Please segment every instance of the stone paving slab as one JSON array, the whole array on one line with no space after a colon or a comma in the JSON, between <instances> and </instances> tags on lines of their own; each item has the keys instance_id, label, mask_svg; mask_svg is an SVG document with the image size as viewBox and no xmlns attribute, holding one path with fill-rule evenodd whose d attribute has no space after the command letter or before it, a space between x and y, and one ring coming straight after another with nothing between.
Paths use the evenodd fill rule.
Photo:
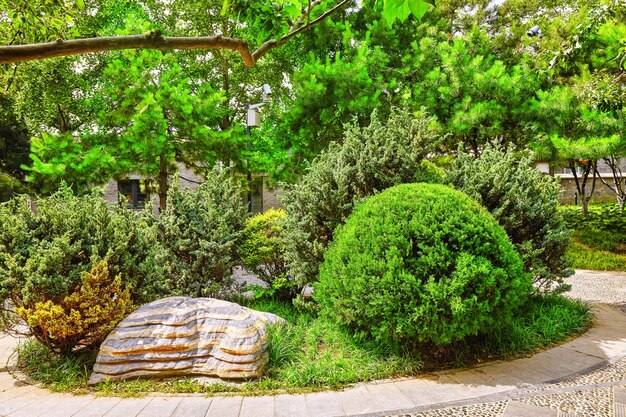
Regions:
<instances>
[{"instance_id":1,"label":"stone paving slab","mask_svg":"<svg viewBox=\"0 0 626 417\"><path fill-rule=\"evenodd\" d=\"M261 397L244 397L242 403L240 412L239 417L274 417L274 396L263 396Z\"/></svg>"},{"instance_id":2,"label":"stone paving slab","mask_svg":"<svg viewBox=\"0 0 626 417\"><path fill-rule=\"evenodd\" d=\"M178 406L172 414L171 417L193 417L200 416L204 417L207 413L211 404L212 400L211 398L195 397L183 397L181 401Z\"/></svg>"},{"instance_id":3,"label":"stone paving slab","mask_svg":"<svg viewBox=\"0 0 626 417\"><path fill-rule=\"evenodd\" d=\"M611 415L626 415L626 362L626 315L626 311L601 305L594 309L598 321L586 334L558 347L532 356L511 361L496 361L468 369L459 369L429 374L419 378L361 384L338 392L252 397L231 396L207 398L196 396L152 396L135 399L103 398L91 395L79 396L52 393L14 380L5 366L17 342L12 337L0 337L0 416L55 417L174 417L332 417L356 415L371 416L393 415L401 412L409 416L429 416L458 415L510 417L517 415L557 416L582 415L602 416L611 407ZM583 292L580 287L592 279L626 288L626 275L598 274L584 271L575 276L574 295L600 298L608 293L616 303L616 292L605 289ZM594 406L585 402L586 396L597 402Z\"/></svg>"},{"instance_id":4,"label":"stone paving slab","mask_svg":"<svg viewBox=\"0 0 626 417\"><path fill-rule=\"evenodd\" d=\"M311 417L308 410L305 397L301 395L300 396L296 396L284 394L285 395L276 395L275 400L274 417Z\"/></svg>"},{"instance_id":5,"label":"stone paving slab","mask_svg":"<svg viewBox=\"0 0 626 417\"><path fill-rule=\"evenodd\" d=\"M88 408L86 407L78 411L70 416L83 417L101 417L105 415L117 405L122 400L119 398L112 398L104 397L102 398L96 398L90 403Z\"/></svg>"}]
</instances>

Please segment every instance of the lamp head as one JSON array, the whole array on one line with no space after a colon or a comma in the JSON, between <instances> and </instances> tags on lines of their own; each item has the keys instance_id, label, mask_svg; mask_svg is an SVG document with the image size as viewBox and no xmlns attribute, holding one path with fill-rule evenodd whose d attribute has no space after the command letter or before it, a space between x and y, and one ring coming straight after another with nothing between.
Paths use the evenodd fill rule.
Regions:
<instances>
[{"instance_id":1,"label":"lamp head","mask_svg":"<svg viewBox=\"0 0 626 417\"><path fill-rule=\"evenodd\" d=\"M269 84L264 84L263 87L263 102L269 102L271 98L271 94L272 94L271 88Z\"/></svg>"},{"instance_id":2,"label":"lamp head","mask_svg":"<svg viewBox=\"0 0 626 417\"><path fill-rule=\"evenodd\" d=\"M539 26L535 26L533 27L527 31L527 35L531 37L535 37L536 36L541 38L543 35Z\"/></svg>"}]
</instances>

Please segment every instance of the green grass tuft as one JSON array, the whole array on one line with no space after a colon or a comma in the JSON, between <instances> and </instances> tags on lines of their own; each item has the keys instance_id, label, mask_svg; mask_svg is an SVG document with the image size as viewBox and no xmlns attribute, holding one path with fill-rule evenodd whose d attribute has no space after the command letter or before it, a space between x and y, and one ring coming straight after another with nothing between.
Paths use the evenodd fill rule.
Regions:
<instances>
[{"instance_id":1,"label":"green grass tuft","mask_svg":"<svg viewBox=\"0 0 626 417\"><path fill-rule=\"evenodd\" d=\"M577 269L581 269L605 271L626 271L626 255L603 250L597 250L578 242L573 241L568 250L567 255L571 262L573 267Z\"/></svg>"},{"instance_id":2,"label":"green grass tuft","mask_svg":"<svg viewBox=\"0 0 626 417\"><path fill-rule=\"evenodd\" d=\"M532 352L552 345L569 337L583 333L591 326L592 322L589 305L580 301L567 298L563 296L535 296L530 298L523 308L517 309L510 324L501 328L494 330L488 334L480 345L483 350L504 358Z\"/></svg>"},{"instance_id":3,"label":"green grass tuft","mask_svg":"<svg viewBox=\"0 0 626 417\"><path fill-rule=\"evenodd\" d=\"M80 388L85 388L95 360L95 353L82 353L78 355L58 355L42 344L32 338L31 340L21 343L17 346L18 362L18 366L33 379L38 381L51 390L57 392L63 392L73 390Z\"/></svg>"}]
</instances>

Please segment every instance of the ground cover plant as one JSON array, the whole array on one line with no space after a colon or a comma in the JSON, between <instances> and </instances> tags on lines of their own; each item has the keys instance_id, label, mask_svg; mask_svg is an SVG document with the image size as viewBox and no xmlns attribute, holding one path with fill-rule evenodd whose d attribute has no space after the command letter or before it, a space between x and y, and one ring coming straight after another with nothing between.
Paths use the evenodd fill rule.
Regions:
<instances>
[{"instance_id":1,"label":"ground cover plant","mask_svg":"<svg viewBox=\"0 0 626 417\"><path fill-rule=\"evenodd\" d=\"M36 341L27 342L18 348L19 363L25 373L54 391L79 392L92 391L106 395L121 396L141 396L151 392L178 393L232 393L259 395L287 392L307 392L328 389L338 389L357 382L394 377L419 375L421 371L470 365L499 358L512 358L525 355L562 342L588 329L591 324L589 308L586 304L559 296L532 296L525 304L514 311L509 324L492 330L481 337L473 338L451 345L446 352L425 352L421 354L394 349L354 338L349 331L322 317L312 314L304 314L288 304L279 302L255 300L249 306L256 309L275 313L287 319L290 326L271 329L269 349L270 361L266 374L262 379L237 385L217 384L201 385L190 379L175 381L133 380L111 383L104 382L93 387L86 386L95 357L89 352L79 355L58 355Z\"/></svg>"},{"instance_id":2,"label":"ground cover plant","mask_svg":"<svg viewBox=\"0 0 626 417\"><path fill-rule=\"evenodd\" d=\"M626 219L617 204L593 204L588 207L588 213L584 216L578 206L564 206L560 208L568 225L575 230L572 239L567 255L574 268L592 270L617 271L626 271Z\"/></svg>"}]
</instances>

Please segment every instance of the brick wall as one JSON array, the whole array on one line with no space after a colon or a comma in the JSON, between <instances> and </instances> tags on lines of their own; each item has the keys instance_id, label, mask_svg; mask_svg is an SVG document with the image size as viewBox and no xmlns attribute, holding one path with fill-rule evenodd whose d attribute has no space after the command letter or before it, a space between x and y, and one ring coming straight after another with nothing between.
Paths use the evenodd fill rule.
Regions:
<instances>
[{"instance_id":1,"label":"brick wall","mask_svg":"<svg viewBox=\"0 0 626 417\"><path fill-rule=\"evenodd\" d=\"M183 164L177 163L178 172L181 176L180 183L183 188L188 188L193 190L197 189L198 185L202 182L202 178L193 172L193 170L186 167ZM113 205L118 204L118 179L112 179L107 183L104 193L104 197L106 202ZM155 192L150 195L150 198L155 214L158 213L159 203L158 194ZM129 179L129 180L146 178L147 177L137 174L132 174L120 179Z\"/></svg>"},{"instance_id":2,"label":"brick wall","mask_svg":"<svg viewBox=\"0 0 626 417\"><path fill-rule=\"evenodd\" d=\"M266 177L263 177L263 198L262 202L264 211L273 208L275 209L282 208L279 198L283 191L278 187L270 187ZM202 181L201 177L194 173L192 169L186 168L183 164L178 164L178 172L180 176L180 183L182 187L195 190ZM118 187L117 180L111 180L106 186L104 193L105 201L110 204L118 204ZM150 196L152 201L155 212L158 212L158 195L154 194ZM143 179L141 175L134 174L126 177L123 179ZM259 178L256 174L254 178Z\"/></svg>"}]
</instances>

